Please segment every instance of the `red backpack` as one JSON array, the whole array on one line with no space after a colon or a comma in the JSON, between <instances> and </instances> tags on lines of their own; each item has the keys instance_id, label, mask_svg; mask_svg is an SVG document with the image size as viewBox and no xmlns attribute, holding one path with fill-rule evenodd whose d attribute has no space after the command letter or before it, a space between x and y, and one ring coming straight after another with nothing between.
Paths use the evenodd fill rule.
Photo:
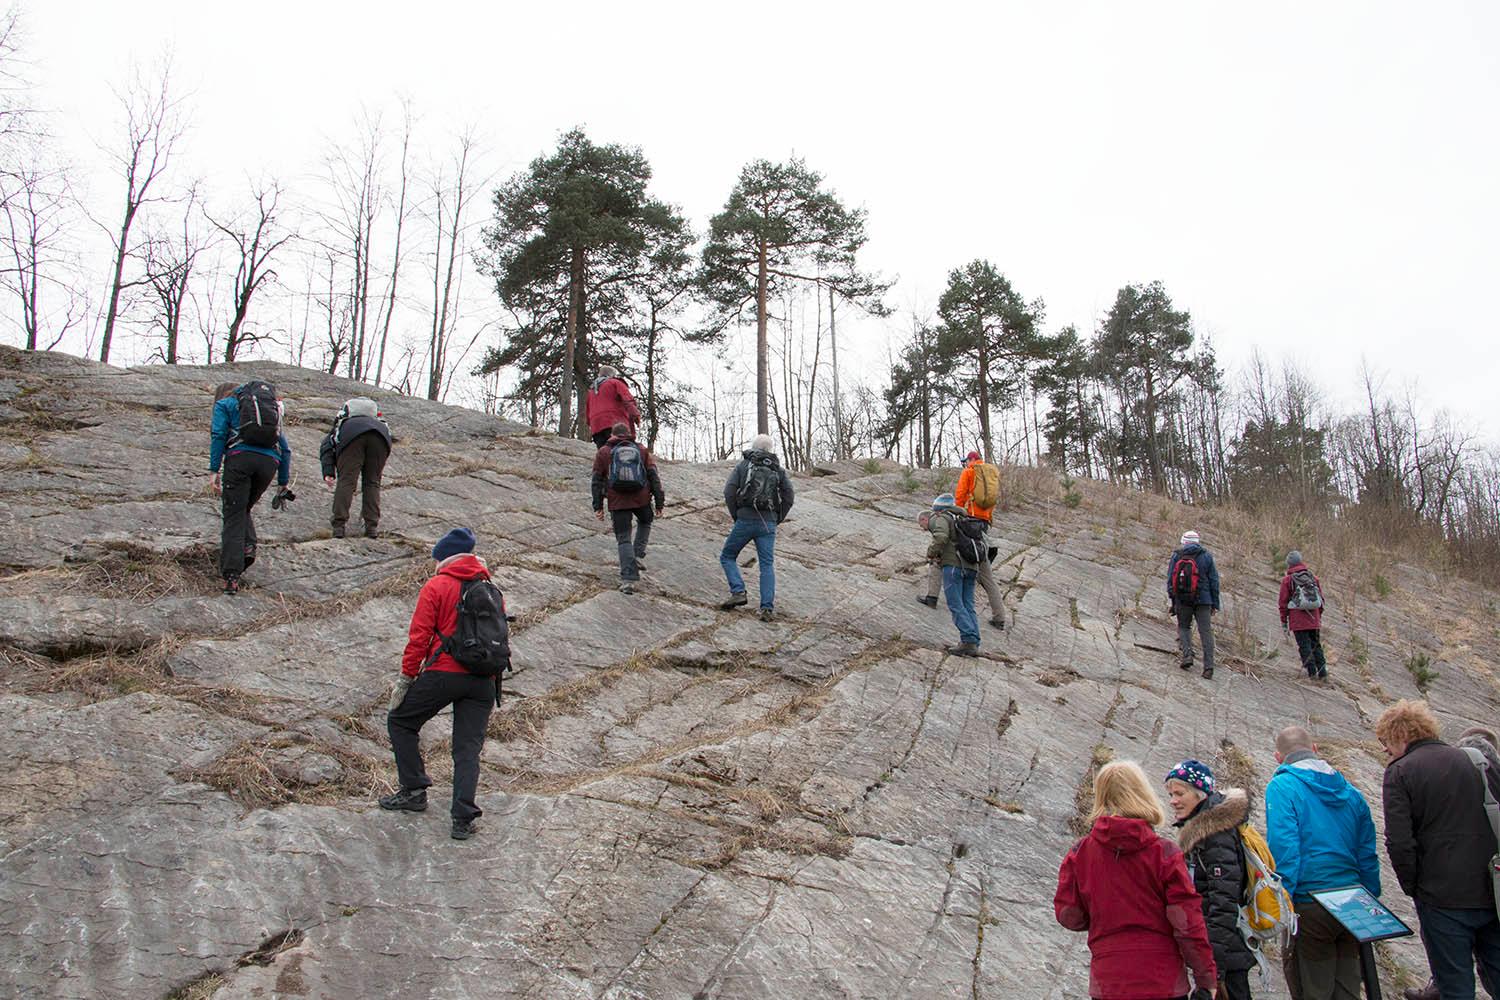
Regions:
<instances>
[{"instance_id":1,"label":"red backpack","mask_svg":"<svg viewBox=\"0 0 1500 1000\"><path fill-rule=\"evenodd\" d=\"M1190 604L1196 601L1199 587L1198 565L1192 556L1182 556L1174 563L1171 576L1174 596L1179 603Z\"/></svg>"}]
</instances>

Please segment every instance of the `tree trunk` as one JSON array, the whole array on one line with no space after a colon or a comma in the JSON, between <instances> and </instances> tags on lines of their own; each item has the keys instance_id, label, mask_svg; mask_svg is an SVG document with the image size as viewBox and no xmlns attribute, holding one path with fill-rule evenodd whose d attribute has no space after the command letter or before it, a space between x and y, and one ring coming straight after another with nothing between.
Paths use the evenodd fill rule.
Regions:
<instances>
[{"instance_id":1,"label":"tree trunk","mask_svg":"<svg viewBox=\"0 0 1500 1000\"><path fill-rule=\"evenodd\" d=\"M108 363L112 342L112 336L117 316L123 278L123 270L128 244L128 236L137 206L128 199L116 254L110 296L107 308L101 346L100 362Z\"/></svg>"},{"instance_id":2,"label":"tree trunk","mask_svg":"<svg viewBox=\"0 0 1500 1000\"><path fill-rule=\"evenodd\" d=\"M582 302L584 263L584 250L580 247L575 247L572 252L569 288L569 299L561 389L559 399L559 419L557 432L559 436L570 436L573 430L572 400L577 333Z\"/></svg>"},{"instance_id":3,"label":"tree trunk","mask_svg":"<svg viewBox=\"0 0 1500 1000\"><path fill-rule=\"evenodd\" d=\"M975 319L978 324L978 368L979 414L984 461L989 463L993 462L993 446L990 420L989 397L987 336L982 320Z\"/></svg>"},{"instance_id":4,"label":"tree trunk","mask_svg":"<svg viewBox=\"0 0 1500 1000\"><path fill-rule=\"evenodd\" d=\"M654 452L659 428L656 386L656 359L658 336L657 308L654 302L650 305L650 318L647 338L645 367L646 387L647 448Z\"/></svg>"},{"instance_id":5,"label":"tree trunk","mask_svg":"<svg viewBox=\"0 0 1500 1000\"><path fill-rule=\"evenodd\" d=\"M848 457L846 453L839 374L835 320L835 303L836 297L834 290L829 288L832 392L835 436L834 459L841 460Z\"/></svg>"},{"instance_id":6,"label":"tree trunk","mask_svg":"<svg viewBox=\"0 0 1500 1000\"><path fill-rule=\"evenodd\" d=\"M766 239L761 239L759 243L757 283L757 434L768 434L770 426L769 395L769 358L767 326L768 249Z\"/></svg>"},{"instance_id":7,"label":"tree trunk","mask_svg":"<svg viewBox=\"0 0 1500 1000\"><path fill-rule=\"evenodd\" d=\"M1148 363L1145 369L1145 438L1153 491L1163 495L1166 491L1165 475L1157 432L1157 401L1155 393L1153 373Z\"/></svg>"}]
</instances>

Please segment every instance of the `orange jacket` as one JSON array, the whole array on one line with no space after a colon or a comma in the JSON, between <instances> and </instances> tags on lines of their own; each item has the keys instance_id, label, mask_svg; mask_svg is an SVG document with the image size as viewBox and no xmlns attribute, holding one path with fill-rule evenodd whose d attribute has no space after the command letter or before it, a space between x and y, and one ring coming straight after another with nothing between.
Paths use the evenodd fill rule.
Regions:
<instances>
[{"instance_id":1,"label":"orange jacket","mask_svg":"<svg viewBox=\"0 0 1500 1000\"><path fill-rule=\"evenodd\" d=\"M987 523L991 522L993 509L984 509L971 504L974 488L975 471L974 466L977 462L969 462L961 473L955 491L955 505L965 509L970 516L983 520Z\"/></svg>"}]
</instances>

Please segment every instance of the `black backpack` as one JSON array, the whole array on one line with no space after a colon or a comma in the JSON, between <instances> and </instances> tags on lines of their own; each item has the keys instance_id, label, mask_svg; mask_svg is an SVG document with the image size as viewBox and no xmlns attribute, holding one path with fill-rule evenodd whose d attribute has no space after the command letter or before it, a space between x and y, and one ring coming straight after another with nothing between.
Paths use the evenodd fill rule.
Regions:
<instances>
[{"instance_id":1,"label":"black backpack","mask_svg":"<svg viewBox=\"0 0 1500 1000\"><path fill-rule=\"evenodd\" d=\"M244 444L257 447L274 448L280 444L280 411L275 388L270 383L258 380L246 383L234 391L239 410L238 441Z\"/></svg>"},{"instance_id":2,"label":"black backpack","mask_svg":"<svg viewBox=\"0 0 1500 1000\"><path fill-rule=\"evenodd\" d=\"M1304 568L1291 573L1293 587L1287 605L1288 609L1310 611L1322 608L1324 603L1318 583L1310 570Z\"/></svg>"},{"instance_id":3,"label":"black backpack","mask_svg":"<svg viewBox=\"0 0 1500 1000\"><path fill-rule=\"evenodd\" d=\"M961 561L967 564L978 566L990 560L990 549L987 536L987 525L983 520L955 513L950 513L955 528L954 535L954 543Z\"/></svg>"},{"instance_id":4,"label":"black backpack","mask_svg":"<svg viewBox=\"0 0 1500 1000\"><path fill-rule=\"evenodd\" d=\"M609 487L618 492L635 492L647 487L646 464L640 447L632 440L624 440L612 447L609 468Z\"/></svg>"},{"instance_id":5,"label":"black backpack","mask_svg":"<svg viewBox=\"0 0 1500 1000\"><path fill-rule=\"evenodd\" d=\"M434 629L442 642L423 667L430 666L440 653L447 653L471 674L482 677L496 677L510 668L509 628L502 591L487 579L474 579L463 582L457 606L457 620L453 634L446 636Z\"/></svg>"},{"instance_id":6,"label":"black backpack","mask_svg":"<svg viewBox=\"0 0 1500 1000\"><path fill-rule=\"evenodd\" d=\"M738 506L752 508L759 511L775 511L779 510L780 490L780 473L774 458L765 456L747 460L748 466L737 495Z\"/></svg>"},{"instance_id":7,"label":"black backpack","mask_svg":"<svg viewBox=\"0 0 1500 1000\"><path fill-rule=\"evenodd\" d=\"M1184 554L1175 561L1172 572L1173 593L1178 603L1191 604L1197 600L1199 585L1199 572L1195 558Z\"/></svg>"}]
</instances>

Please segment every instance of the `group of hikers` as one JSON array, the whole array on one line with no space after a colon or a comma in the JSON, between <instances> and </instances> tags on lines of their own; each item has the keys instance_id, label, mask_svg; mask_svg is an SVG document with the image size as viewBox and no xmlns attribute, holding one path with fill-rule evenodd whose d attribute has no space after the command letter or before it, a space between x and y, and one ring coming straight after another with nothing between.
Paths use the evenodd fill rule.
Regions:
<instances>
[{"instance_id":1,"label":"group of hikers","mask_svg":"<svg viewBox=\"0 0 1500 1000\"><path fill-rule=\"evenodd\" d=\"M1266 836L1254 830L1247 790L1219 787L1208 765L1186 759L1164 778L1179 836L1175 845L1156 834L1167 818L1139 764L1109 762L1096 773L1090 830L1063 859L1054 902L1061 925L1087 933L1091 953L1090 994L1095 1000L1242 999L1250 996L1249 969L1268 969L1262 944L1282 936L1285 975L1294 1000L1355 1000L1361 978L1358 943L1311 893L1360 885L1375 897L1381 892L1374 828L1365 800L1321 755L1307 730L1292 725L1276 736L1277 770L1265 789ZM1500 748L1492 731L1471 728L1455 748L1439 740L1438 723L1425 702L1401 701L1381 715L1374 732L1389 756L1383 791L1387 850L1403 891L1413 896L1434 981L1406 992L1407 1000L1473 1000L1475 962L1492 997L1500 984L1500 923L1494 879L1500 879ZM445 533L430 550L435 569L417 597L386 719L400 786L378 800L384 810L424 812L430 785L419 745L420 728L446 708L452 707L452 838L465 841L476 832L479 755L510 659L508 613L468 527ZM243 571L255 560L256 536L250 510L276 479L275 507L291 501L291 449L282 430L283 406L272 385L256 380L217 387L210 446L211 486L224 497L220 568L226 594L239 593ZM659 468L648 447L635 439L641 413L618 371L606 365L586 393L585 414L596 450L591 475L592 509L602 522L607 510L617 542L621 593L632 594L645 565L653 521L667 505ZM936 607L939 584L961 641L949 653L977 656L981 638L973 600L976 582L988 593L991 626L1005 629L1005 610L991 567L997 551L987 536L999 498L999 470L971 451L953 493L940 496L917 519L930 536L925 607ZM768 434L755 437L725 482L723 496L732 525L719 554L732 610L750 601L738 561L745 546L755 543L761 619L775 616L775 531L793 507L793 486ZM339 409L319 451L325 484L333 490L331 533L344 538L357 485L365 536L378 536L380 480L393 438L374 400L358 396ZM1213 614L1220 608L1219 571L1196 531L1187 531L1168 561L1167 592L1177 620L1181 668L1194 666L1193 628L1201 638L1205 679L1214 676ZM1319 633L1323 591L1298 551L1289 552L1278 601L1281 623L1294 634L1308 677L1327 677Z\"/></svg>"},{"instance_id":2,"label":"group of hikers","mask_svg":"<svg viewBox=\"0 0 1500 1000\"><path fill-rule=\"evenodd\" d=\"M1157 833L1167 817L1141 766L1133 761L1110 762L1096 772L1089 832L1069 850L1060 867L1054 905L1056 920L1069 930L1086 931L1091 957L1089 994L1097 1000L1164 1000L1168 998L1243 1000L1250 997L1249 971L1260 967L1263 986L1271 985L1265 943L1280 940L1285 980L1293 1000L1357 1000L1362 991L1361 942L1315 894L1360 888L1378 900L1382 889L1374 823L1363 795L1322 755L1307 729L1290 725L1274 739L1277 768L1265 789L1265 835L1250 824L1251 804L1246 789L1220 788L1209 766L1195 759L1186 759L1165 775L1164 786L1177 834L1176 844ZM1413 899L1432 978L1425 986L1404 989L1406 1000L1474 1000L1475 970L1491 997L1500 996L1500 926L1496 844L1500 834L1500 741L1492 730L1473 726L1452 746L1440 740L1439 723L1425 701L1403 700L1385 709L1373 732L1389 757L1382 789L1386 851L1402 891Z\"/></svg>"}]
</instances>

